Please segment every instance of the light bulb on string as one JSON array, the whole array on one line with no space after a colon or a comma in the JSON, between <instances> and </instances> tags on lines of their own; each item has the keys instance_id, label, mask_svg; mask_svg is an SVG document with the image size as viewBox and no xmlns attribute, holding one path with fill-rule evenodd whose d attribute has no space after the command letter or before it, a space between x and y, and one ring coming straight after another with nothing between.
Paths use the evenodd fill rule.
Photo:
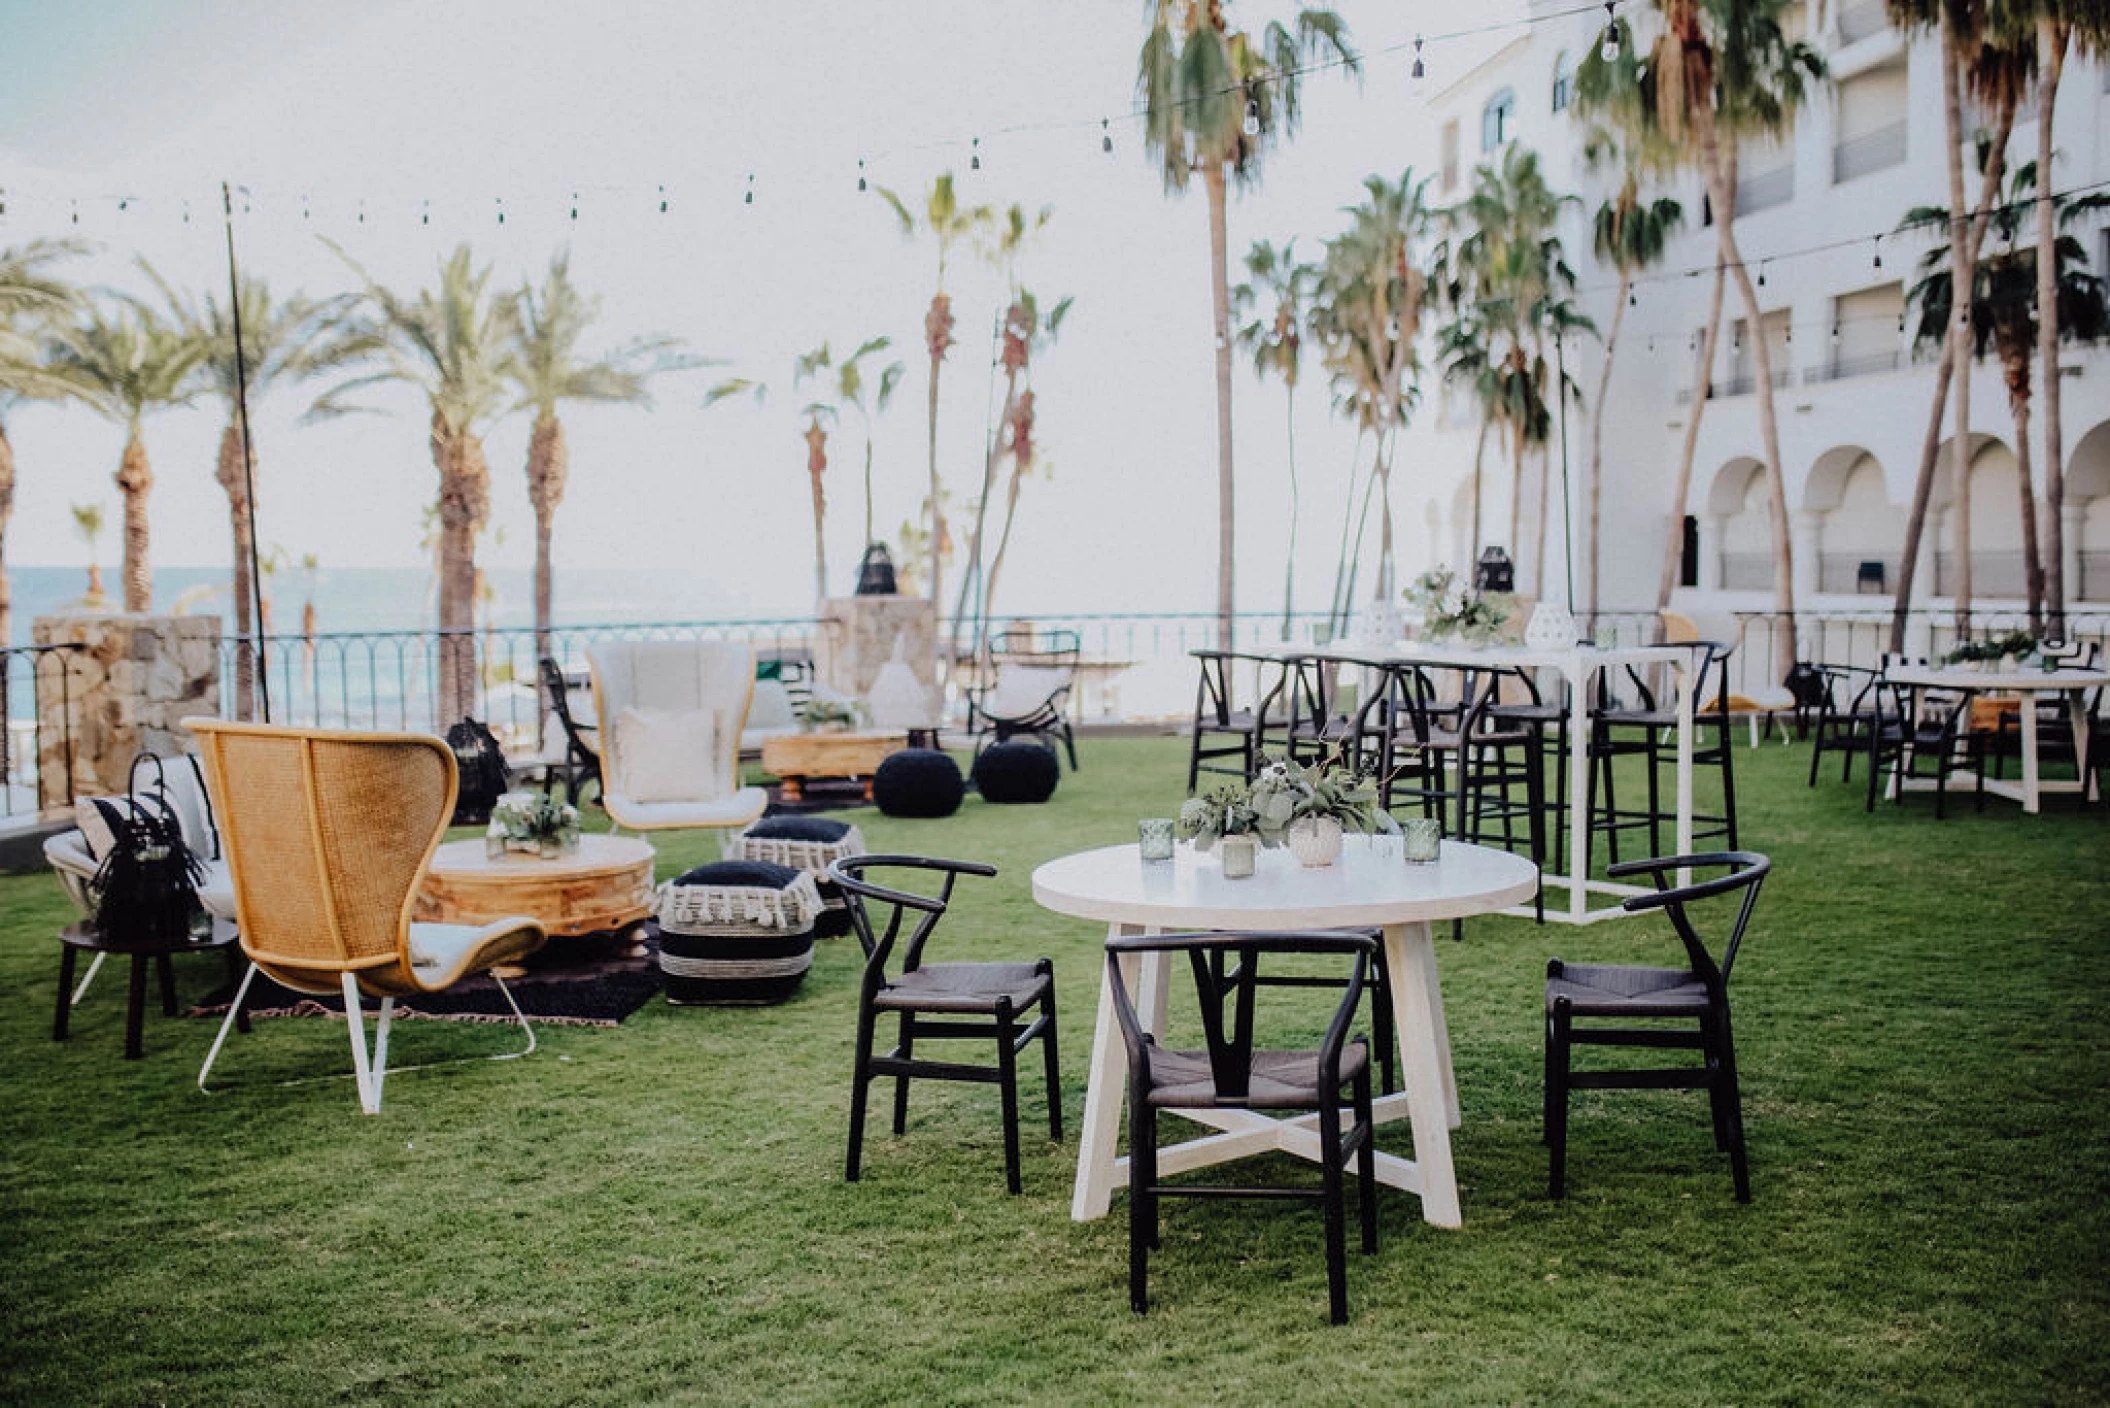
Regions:
<instances>
[{"instance_id":1,"label":"light bulb on string","mask_svg":"<svg viewBox=\"0 0 2110 1408\"><path fill-rule=\"evenodd\" d=\"M1882 235L1877 233L1874 238L1873 268L1880 270L1883 266L1880 245Z\"/></svg>"},{"instance_id":2,"label":"light bulb on string","mask_svg":"<svg viewBox=\"0 0 2110 1408\"><path fill-rule=\"evenodd\" d=\"M660 185L658 189L659 201L658 205L659 213L665 215L668 211L668 202L665 190L664 185Z\"/></svg>"},{"instance_id":3,"label":"light bulb on string","mask_svg":"<svg viewBox=\"0 0 2110 1408\"><path fill-rule=\"evenodd\" d=\"M868 188L865 171L866 163L863 158L859 158L857 164L858 169L857 188L858 192L865 192Z\"/></svg>"},{"instance_id":4,"label":"light bulb on string","mask_svg":"<svg viewBox=\"0 0 2110 1408\"><path fill-rule=\"evenodd\" d=\"M1767 261L1762 261L1757 281L1757 286L1762 288L1766 286L1767 280L1766 271Z\"/></svg>"},{"instance_id":5,"label":"light bulb on string","mask_svg":"<svg viewBox=\"0 0 2110 1408\"><path fill-rule=\"evenodd\" d=\"M1110 133L1110 119L1102 118L1102 152L1110 154L1113 152L1113 145Z\"/></svg>"},{"instance_id":6,"label":"light bulb on string","mask_svg":"<svg viewBox=\"0 0 2110 1408\"><path fill-rule=\"evenodd\" d=\"M1414 41L1414 60L1410 70L1410 82L1412 89L1417 95L1421 93L1425 85L1426 71L1422 55L1423 37L1418 34Z\"/></svg>"},{"instance_id":7,"label":"light bulb on string","mask_svg":"<svg viewBox=\"0 0 2110 1408\"><path fill-rule=\"evenodd\" d=\"M502 197L495 198L495 202L497 217L497 223L502 226L505 222L505 211Z\"/></svg>"},{"instance_id":8,"label":"light bulb on string","mask_svg":"<svg viewBox=\"0 0 2110 1408\"><path fill-rule=\"evenodd\" d=\"M1638 306L1638 299L1636 291L1630 287L1629 294L1628 304L1629 308Z\"/></svg>"},{"instance_id":9,"label":"light bulb on string","mask_svg":"<svg viewBox=\"0 0 2110 1408\"><path fill-rule=\"evenodd\" d=\"M1250 138L1259 136L1261 131L1260 108L1256 97L1249 96L1246 104L1243 125L1243 134Z\"/></svg>"},{"instance_id":10,"label":"light bulb on string","mask_svg":"<svg viewBox=\"0 0 2110 1408\"><path fill-rule=\"evenodd\" d=\"M747 176L747 185L743 203L750 206L754 203L754 175L751 171Z\"/></svg>"},{"instance_id":11,"label":"light bulb on string","mask_svg":"<svg viewBox=\"0 0 2110 1408\"><path fill-rule=\"evenodd\" d=\"M971 149L970 170L975 171L981 170L981 160L979 152L979 136L971 138Z\"/></svg>"},{"instance_id":12,"label":"light bulb on string","mask_svg":"<svg viewBox=\"0 0 2110 1408\"><path fill-rule=\"evenodd\" d=\"M571 193L571 202L569 212L569 219L575 223L578 218L578 193L575 191Z\"/></svg>"},{"instance_id":13,"label":"light bulb on string","mask_svg":"<svg viewBox=\"0 0 2110 1408\"><path fill-rule=\"evenodd\" d=\"M308 194L303 193L301 198L302 202L302 217L305 222L310 219L310 206Z\"/></svg>"},{"instance_id":14,"label":"light bulb on string","mask_svg":"<svg viewBox=\"0 0 2110 1408\"><path fill-rule=\"evenodd\" d=\"M72 225L78 226L79 222L78 204L77 201L70 201L70 221Z\"/></svg>"},{"instance_id":15,"label":"light bulb on string","mask_svg":"<svg viewBox=\"0 0 2110 1408\"><path fill-rule=\"evenodd\" d=\"M1616 16L1614 0L1606 0L1605 8L1607 15L1607 22L1603 34L1600 49L1600 58L1606 64L1612 64L1618 60L1621 50L1621 40Z\"/></svg>"},{"instance_id":16,"label":"light bulb on string","mask_svg":"<svg viewBox=\"0 0 2110 1408\"><path fill-rule=\"evenodd\" d=\"M357 223L362 224L366 223L363 197L358 203L356 219Z\"/></svg>"},{"instance_id":17,"label":"light bulb on string","mask_svg":"<svg viewBox=\"0 0 2110 1408\"><path fill-rule=\"evenodd\" d=\"M125 198L120 198L117 207L119 213L127 212L129 200Z\"/></svg>"},{"instance_id":18,"label":"light bulb on string","mask_svg":"<svg viewBox=\"0 0 2110 1408\"><path fill-rule=\"evenodd\" d=\"M429 226L430 220L430 201L428 197L421 200L420 226Z\"/></svg>"}]
</instances>

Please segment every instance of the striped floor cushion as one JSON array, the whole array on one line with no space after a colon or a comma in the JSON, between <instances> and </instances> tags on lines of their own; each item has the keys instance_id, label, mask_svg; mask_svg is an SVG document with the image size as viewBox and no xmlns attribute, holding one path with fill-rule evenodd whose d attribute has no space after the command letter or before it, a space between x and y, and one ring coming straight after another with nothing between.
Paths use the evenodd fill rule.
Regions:
<instances>
[{"instance_id":1,"label":"striped floor cushion","mask_svg":"<svg viewBox=\"0 0 2110 1408\"><path fill-rule=\"evenodd\" d=\"M815 921L823 909L813 877L793 867L757 860L730 860L697 867L663 886L658 897L656 926L667 998L676 1005L781 1002L793 994L811 964Z\"/></svg>"}]
</instances>

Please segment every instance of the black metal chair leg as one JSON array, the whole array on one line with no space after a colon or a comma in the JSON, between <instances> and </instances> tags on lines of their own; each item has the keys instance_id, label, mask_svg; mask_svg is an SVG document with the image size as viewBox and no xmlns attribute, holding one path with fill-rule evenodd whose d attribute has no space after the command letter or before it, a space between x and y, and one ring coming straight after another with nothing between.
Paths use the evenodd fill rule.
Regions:
<instances>
[{"instance_id":1,"label":"black metal chair leg","mask_svg":"<svg viewBox=\"0 0 2110 1408\"><path fill-rule=\"evenodd\" d=\"M1000 1005L997 1017L997 1041L1007 1190L1015 1196L1021 1192L1019 1136L1018 1131L1018 1085L1016 1055L1017 1033L1013 1014L1008 1003Z\"/></svg>"},{"instance_id":2,"label":"black metal chair leg","mask_svg":"<svg viewBox=\"0 0 2110 1408\"><path fill-rule=\"evenodd\" d=\"M1319 1110L1322 1163L1322 1203L1325 1232L1330 1315L1332 1324L1344 1324L1347 1319L1343 1154L1337 1095L1333 1095Z\"/></svg>"},{"instance_id":3,"label":"black metal chair leg","mask_svg":"<svg viewBox=\"0 0 2110 1408\"><path fill-rule=\"evenodd\" d=\"M1057 1044L1057 1025L1054 990L1051 984L1045 1002L1045 1022L1040 1039L1043 1050L1043 1061L1046 1080L1050 1139L1059 1142L1063 1137L1063 1117Z\"/></svg>"},{"instance_id":4,"label":"black metal chair leg","mask_svg":"<svg viewBox=\"0 0 2110 1408\"><path fill-rule=\"evenodd\" d=\"M909 1082L910 1078L904 1070L896 1074L895 1081L892 1120L892 1131L896 1137L904 1135ZM899 1017L899 1037L896 1054L903 1063L913 1058L914 1013L903 1011Z\"/></svg>"},{"instance_id":5,"label":"black metal chair leg","mask_svg":"<svg viewBox=\"0 0 2110 1408\"><path fill-rule=\"evenodd\" d=\"M1565 1163L1568 1092L1570 1022L1565 1004L1557 1003L1548 1020L1548 1058L1547 1141L1550 1161L1549 1196L1557 1201L1565 1195Z\"/></svg>"}]
</instances>

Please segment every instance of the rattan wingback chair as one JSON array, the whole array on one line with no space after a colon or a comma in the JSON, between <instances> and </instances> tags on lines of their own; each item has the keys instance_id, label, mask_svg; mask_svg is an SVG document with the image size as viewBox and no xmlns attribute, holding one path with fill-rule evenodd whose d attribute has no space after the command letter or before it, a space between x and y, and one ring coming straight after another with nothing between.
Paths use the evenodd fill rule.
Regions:
<instances>
[{"instance_id":1,"label":"rattan wingback chair","mask_svg":"<svg viewBox=\"0 0 2110 1408\"><path fill-rule=\"evenodd\" d=\"M370 733L190 719L219 820L235 894L241 946L251 966L198 1076L201 1089L257 971L298 992L343 995L362 1110L378 1114L387 1067L388 1037L395 999L434 992L542 947L545 931L530 917L505 918L480 926L411 922L414 901L454 808L459 781L453 755L442 740L427 735ZM380 999L372 1051L366 1045L361 997ZM514 1005L528 1044L514 1056L534 1050L534 1033Z\"/></svg>"}]
</instances>

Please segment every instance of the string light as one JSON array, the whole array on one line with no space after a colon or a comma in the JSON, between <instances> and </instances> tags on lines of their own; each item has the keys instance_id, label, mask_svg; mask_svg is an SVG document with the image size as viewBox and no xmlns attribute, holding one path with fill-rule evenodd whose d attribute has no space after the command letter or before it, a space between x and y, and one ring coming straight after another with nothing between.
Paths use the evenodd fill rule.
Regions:
<instances>
[{"instance_id":1,"label":"string light","mask_svg":"<svg viewBox=\"0 0 2110 1408\"><path fill-rule=\"evenodd\" d=\"M866 164L864 158L859 158L857 164L858 169L857 188L858 192L864 192L868 189L865 171Z\"/></svg>"},{"instance_id":2,"label":"string light","mask_svg":"<svg viewBox=\"0 0 2110 1408\"><path fill-rule=\"evenodd\" d=\"M364 201L362 197L357 206L356 223L363 225L365 222L365 216Z\"/></svg>"},{"instance_id":3,"label":"string light","mask_svg":"<svg viewBox=\"0 0 2110 1408\"><path fill-rule=\"evenodd\" d=\"M575 190L571 195L571 202L569 212L569 219L575 223L578 218L578 194Z\"/></svg>"},{"instance_id":4,"label":"string light","mask_svg":"<svg viewBox=\"0 0 2110 1408\"><path fill-rule=\"evenodd\" d=\"M1881 251L1881 242L1882 236L1879 232L1874 238L1873 268L1880 270L1883 266Z\"/></svg>"},{"instance_id":5,"label":"string light","mask_svg":"<svg viewBox=\"0 0 2110 1408\"><path fill-rule=\"evenodd\" d=\"M977 171L981 170L981 160L979 152L979 136L974 136L971 141L971 151L970 170Z\"/></svg>"},{"instance_id":6,"label":"string light","mask_svg":"<svg viewBox=\"0 0 2110 1408\"><path fill-rule=\"evenodd\" d=\"M754 175L751 171L747 176L747 185L743 203L750 206L754 203Z\"/></svg>"},{"instance_id":7,"label":"string light","mask_svg":"<svg viewBox=\"0 0 2110 1408\"><path fill-rule=\"evenodd\" d=\"M664 185L657 187L659 199L658 206L659 213L665 215L668 211L668 202Z\"/></svg>"},{"instance_id":8,"label":"string light","mask_svg":"<svg viewBox=\"0 0 2110 1408\"><path fill-rule=\"evenodd\" d=\"M1423 37L1417 34L1414 41L1414 58L1410 73L1410 82L1414 92L1420 93L1425 82L1426 70L1422 55Z\"/></svg>"},{"instance_id":9,"label":"string light","mask_svg":"<svg viewBox=\"0 0 2110 1408\"><path fill-rule=\"evenodd\" d=\"M1761 288L1765 287L1767 283L1766 269L1768 261L1762 261L1761 266L1757 280L1757 286Z\"/></svg>"},{"instance_id":10,"label":"string light","mask_svg":"<svg viewBox=\"0 0 2110 1408\"><path fill-rule=\"evenodd\" d=\"M497 214L497 223L502 226L505 222L505 214L503 197L495 198L495 202Z\"/></svg>"},{"instance_id":11,"label":"string light","mask_svg":"<svg viewBox=\"0 0 2110 1408\"><path fill-rule=\"evenodd\" d=\"M1600 58L1606 64L1612 64L1618 60L1621 50L1621 40L1615 10L1614 0L1606 0L1605 7L1607 18L1600 48Z\"/></svg>"},{"instance_id":12,"label":"string light","mask_svg":"<svg viewBox=\"0 0 2110 1408\"><path fill-rule=\"evenodd\" d=\"M302 208L301 212L303 221L307 221L310 217L310 208L308 195L304 192L301 197L301 202Z\"/></svg>"},{"instance_id":13,"label":"string light","mask_svg":"<svg viewBox=\"0 0 2110 1408\"><path fill-rule=\"evenodd\" d=\"M421 226L429 226L430 220L430 198L424 198L421 202L420 220Z\"/></svg>"},{"instance_id":14,"label":"string light","mask_svg":"<svg viewBox=\"0 0 2110 1408\"><path fill-rule=\"evenodd\" d=\"M1636 292L1630 287L1628 304L1629 308L1638 306L1638 300Z\"/></svg>"},{"instance_id":15,"label":"string light","mask_svg":"<svg viewBox=\"0 0 2110 1408\"><path fill-rule=\"evenodd\" d=\"M1113 152L1113 145L1110 133L1110 119L1102 118L1102 152L1110 154Z\"/></svg>"},{"instance_id":16,"label":"string light","mask_svg":"<svg viewBox=\"0 0 2110 1408\"><path fill-rule=\"evenodd\" d=\"M1261 124L1260 110L1257 97L1249 96L1246 104L1243 125L1244 135L1250 138L1260 136Z\"/></svg>"}]
</instances>

